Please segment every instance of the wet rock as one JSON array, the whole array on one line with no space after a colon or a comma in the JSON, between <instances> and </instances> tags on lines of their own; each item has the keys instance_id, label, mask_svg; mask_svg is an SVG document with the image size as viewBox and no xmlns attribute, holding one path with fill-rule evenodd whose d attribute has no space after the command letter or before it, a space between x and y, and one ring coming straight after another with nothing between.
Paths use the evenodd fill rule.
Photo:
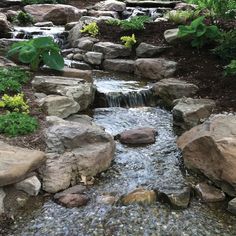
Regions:
<instances>
[{"instance_id":1,"label":"wet rock","mask_svg":"<svg viewBox=\"0 0 236 236\"><path fill-rule=\"evenodd\" d=\"M85 61L90 64L95 65L100 65L102 63L103 55L102 53L96 52L87 52L84 56L84 61Z\"/></svg>"},{"instance_id":2,"label":"wet rock","mask_svg":"<svg viewBox=\"0 0 236 236\"><path fill-rule=\"evenodd\" d=\"M135 75L139 78L155 80L160 80L169 77L173 76L174 72L175 74L177 64L176 62L167 60L162 58L150 59L152 58L144 58L142 59L137 59L135 62L135 72L134 70Z\"/></svg>"},{"instance_id":3,"label":"wet rock","mask_svg":"<svg viewBox=\"0 0 236 236\"><path fill-rule=\"evenodd\" d=\"M57 116L61 118L66 118L72 114L74 114L81 110L80 107L80 105L73 99L65 96L55 95L49 95L39 100L38 102L41 107L44 108L49 116Z\"/></svg>"},{"instance_id":4,"label":"wet rock","mask_svg":"<svg viewBox=\"0 0 236 236\"><path fill-rule=\"evenodd\" d=\"M25 178L28 173L36 169L42 165L45 160L45 155L44 153L40 151L32 150L27 149L9 145L2 142L0 142L0 186L4 186L6 185L13 184L20 181Z\"/></svg>"},{"instance_id":5,"label":"wet rock","mask_svg":"<svg viewBox=\"0 0 236 236\"><path fill-rule=\"evenodd\" d=\"M236 198L232 199L232 200L228 202L228 206L227 210L233 214L236 215Z\"/></svg>"},{"instance_id":6,"label":"wet rock","mask_svg":"<svg viewBox=\"0 0 236 236\"><path fill-rule=\"evenodd\" d=\"M67 188L71 185L76 185L80 180L81 176L91 177L109 168L115 151L115 143L112 137L104 131L101 127L84 123L65 121L56 117L49 117L47 118L49 126L45 133L47 148L47 160L45 165L41 169L41 175L43 182L43 189L48 192L54 193Z\"/></svg>"},{"instance_id":7,"label":"wet rock","mask_svg":"<svg viewBox=\"0 0 236 236\"><path fill-rule=\"evenodd\" d=\"M200 183L195 186L195 189L198 195L199 195L203 202L214 202L223 201L225 199L225 195L224 192L217 188L213 186L209 185L206 183Z\"/></svg>"},{"instance_id":8,"label":"wet rock","mask_svg":"<svg viewBox=\"0 0 236 236\"><path fill-rule=\"evenodd\" d=\"M91 51L95 42L96 43L99 41L95 38L89 37L83 37L77 40L77 47L80 49L87 51Z\"/></svg>"},{"instance_id":9,"label":"wet rock","mask_svg":"<svg viewBox=\"0 0 236 236\"><path fill-rule=\"evenodd\" d=\"M75 26L76 26L77 23L78 25L78 21L73 21L75 22L70 22L65 25L65 31L69 31Z\"/></svg>"},{"instance_id":10,"label":"wet rock","mask_svg":"<svg viewBox=\"0 0 236 236\"><path fill-rule=\"evenodd\" d=\"M100 43L96 43L93 48L94 51L99 52L104 54L104 58L107 59L112 59L120 57L126 57L130 56L131 52L131 49L127 48L124 46L123 45L110 42L98 42Z\"/></svg>"},{"instance_id":11,"label":"wet rock","mask_svg":"<svg viewBox=\"0 0 236 236\"><path fill-rule=\"evenodd\" d=\"M136 49L136 56L140 58L144 58L147 57L145 58L154 57L160 55L166 48L167 47L159 46L155 46L150 44L144 43L140 43L138 47Z\"/></svg>"},{"instance_id":12,"label":"wet rock","mask_svg":"<svg viewBox=\"0 0 236 236\"><path fill-rule=\"evenodd\" d=\"M107 16L117 19L119 19L119 14L115 11L103 11L89 10L88 12L88 16L98 17L103 16Z\"/></svg>"},{"instance_id":13,"label":"wet rock","mask_svg":"<svg viewBox=\"0 0 236 236\"><path fill-rule=\"evenodd\" d=\"M37 92L42 92L48 95L53 94L64 96L69 98L69 99L73 99L70 101L68 100L67 104L71 103L73 107L73 113L75 113L74 111L78 108L76 104L72 101L73 100L79 104L80 108L79 111L87 109L90 104L92 104L94 97L94 92L95 94L94 88L92 83L87 82L82 79L76 78L56 76L35 76L35 77L32 82L32 84L34 88Z\"/></svg>"},{"instance_id":14,"label":"wet rock","mask_svg":"<svg viewBox=\"0 0 236 236\"><path fill-rule=\"evenodd\" d=\"M162 99L166 106L172 106L174 100L177 99L184 97L190 97L194 95L195 95L198 90L198 87L195 85L187 82L172 78L168 78L170 79L164 79L154 84L154 87L153 85L152 90L156 96L160 97Z\"/></svg>"},{"instance_id":15,"label":"wet rock","mask_svg":"<svg viewBox=\"0 0 236 236\"><path fill-rule=\"evenodd\" d=\"M54 27L53 22L49 21L45 22L38 22L34 24L34 26L39 27L53 27L53 25Z\"/></svg>"},{"instance_id":16,"label":"wet rock","mask_svg":"<svg viewBox=\"0 0 236 236\"><path fill-rule=\"evenodd\" d=\"M152 204L156 202L156 193L152 190L148 190L140 188L137 189L131 192L125 196L121 198L121 203L125 205L128 205L137 203Z\"/></svg>"},{"instance_id":17,"label":"wet rock","mask_svg":"<svg viewBox=\"0 0 236 236\"><path fill-rule=\"evenodd\" d=\"M165 31L164 33L164 37L167 42L171 44L172 43L178 42L180 40L178 36L179 29L177 28L173 29L170 29Z\"/></svg>"},{"instance_id":18,"label":"wet rock","mask_svg":"<svg viewBox=\"0 0 236 236\"><path fill-rule=\"evenodd\" d=\"M25 12L26 12L32 15L34 19L38 22L49 21L53 22L53 24L58 25L64 25L70 22L74 21L79 20L86 11L84 10L80 10L77 8L69 5L59 4L31 4L33 5L28 5L24 7Z\"/></svg>"},{"instance_id":19,"label":"wet rock","mask_svg":"<svg viewBox=\"0 0 236 236\"><path fill-rule=\"evenodd\" d=\"M86 195L82 194L66 194L66 195L59 198L58 201L59 203L68 208L78 207L82 206L87 205L88 201L90 200Z\"/></svg>"},{"instance_id":20,"label":"wet rock","mask_svg":"<svg viewBox=\"0 0 236 236\"><path fill-rule=\"evenodd\" d=\"M112 205L116 203L118 199L114 196L110 195L101 195L103 196L99 196L97 199L97 202L101 204Z\"/></svg>"},{"instance_id":21,"label":"wet rock","mask_svg":"<svg viewBox=\"0 0 236 236\"><path fill-rule=\"evenodd\" d=\"M4 199L6 196L5 192L4 192L3 188L0 188L0 215L4 213L5 212L4 203Z\"/></svg>"},{"instance_id":22,"label":"wet rock","mask_svg":"<svg viewBox=\"0 0 236 236\"><path fill-rule=\"evenodd\" d=\"M104 69L109 71L113 71L129 73L133 73L134 71L134 60L120 59L106 59L105 61L104 59L103 65Z\"/></svg>"},{"instance_id":23,"label":"wet rock","mask_svg":"<svg viewBox=\"0 0 236 236\"><path fill-rule=\"evenodd\" d=\"M126 8L126 4L123 2L118 1L114 0L108 0L100 2L95 5L95 9L96 9L104 11L110 11L121 12L125 10Z\"/></svg>"},{"instance_id":24,"label":"wet rock","mask_svg":"<svg viewBox=\"0 0 236 236\"><path fill-rule=\"evenodd\" d=\"M188 207L190 202L191 196L191 188L187 187L185 187L185 188L171 192L165 193L159 193L159 195L158 197L160 201L165 202L166 202L171 205L172 208L177 209L184 209Z\"/></svg>"},{"instance_id":25,"label":"wet rock","mask_svg":"<svg viewBox=\"0 0 236 236\"><path fill-rule=\"evenodd\" d=\"M187 130L201 123L210 116L214 109L216 105L214 101L210 99L199 99L185 98L181 98L174 107L172 111L173 115L173 122L175 126L180 128L182 130Z\"/></svg>"},{"instance_id":26,"label":"wet rock","mask_svg":"<svg viewBox=\"0 0 236 236\"><path fill-rule=\"evenodd\" d=\"M21 190L27 193L32 196L37 196L41 188L41 183L36 176L31 176L33 177L30 177L22 181L15 184L15 186L17 190Z\"/></svg>"},{"instance_id":27,"label":"wet rock","mask_svg":"<svg viewBox=\"0 0 236 236\"><path fill-rule=\"evenodd\" d=\"M7 16L5 15L6 14L0 13L0 37L6 37L7 34L11 31L12 31L12 29L10 24L7 19Z\"/></svg>"},{"instance_id":28,"label":"wet rock","mask_svg":"<svg viewBox=\"0 0 236 236\"><path fill-rule=\"evenodd\" d=\"M56 200L67 195L68 194L82 194L86 191L86 187L82 185L76 185L74 186L69 188L61 192L57 193L54 195L54 199L56 199Z\"/></svg>"},{"instance_id":29,"label":"wet rock","mask_svg":"<svg viewBox=\"0 0 236 236\"><path fill-rule=\"evenodd\" d=\"M226 115L216 115L212 116L202 124L197 126L186 132L177 140L177 144L182 151L185 166L190 169L200 172L210 179L226 193L232 196L236 196L236 188L234 183L236 182L236 171L235 173L236 165L236 116L231 114Z\"/></svg>"},{"instance_id":30,"label":"wet rock","mask_svg":"<svg viewBox=\"0 0 236 236\"><path fill-rule=\"evenodd\" d=\"M93 123L93 120L90 116L86 115L82 115L74 114L76 115L72 115L66 119L69 121L77 122L81 124L95 125L95 123Z\"/></svg>"},{"instance_id":31,"label":"wet rock","mask_svg":"<svg viewBox=\"0 0 236 236\"><path fill-rule=\"evenodd\" d=\"M88 64L87 63L80 61L82 62L76 61L72 61L70 65L72 69L73 68L81 70L90 70L93 68Z\"/></svg>"},{"instance_id":32,"label":"wet rock","mask_svg":"<svg viewBox=\"0 0 236 236\"><path fill-rule=\"evenodd\" d=\"M150 128L144 127L146 128L138 128L130 130L125 131L118 135L118 137L121 143L128 144L136 144L134 145L143 144L150 144L155 143L155 137L157 133L154 128Z\"/></svg>"}]
</instances>

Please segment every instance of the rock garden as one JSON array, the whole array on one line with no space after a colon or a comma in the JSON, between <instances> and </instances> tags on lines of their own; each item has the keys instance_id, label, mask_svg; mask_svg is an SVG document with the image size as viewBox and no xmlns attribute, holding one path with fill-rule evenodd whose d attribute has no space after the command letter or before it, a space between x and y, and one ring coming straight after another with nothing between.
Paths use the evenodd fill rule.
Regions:
<instances>
[{"instance_id":1,"label":"rock garden","mask_svg":"<svg viewBox=\"0 0 236 236\"><path fill-rule=\"evenodd\" d=\"M196 0L177 1L173 0L126 0L122 1L110 0L2 0L0 4L0 235L108 235L236 235L236 229L236 66L236 1Z\"/></svg>"}]
</instances>

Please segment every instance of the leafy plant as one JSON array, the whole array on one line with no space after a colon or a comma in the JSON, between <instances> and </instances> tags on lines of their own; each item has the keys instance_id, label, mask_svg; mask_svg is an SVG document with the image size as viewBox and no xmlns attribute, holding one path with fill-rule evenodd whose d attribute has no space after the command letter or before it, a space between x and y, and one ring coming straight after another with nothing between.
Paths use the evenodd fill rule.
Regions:
<instances>
[{"instance_id":1,"label":"leafy plant","mask_svg":"<svg viewBox=\"0 0 236 236\"><path fill-rule=\"evenodd\" d=\"M233 31L223 32L221 37L219 40L219 45L212 51L217 55L222 59L227 62L229 62L234 59L236 58L236 30L231 30Z\"/></svg>"},{"instance_id":2,"label":"leafy plant","mask_svg":"<svg viewBox=\"0 0 236 236\"><path fill-rule=\"evenodd\" d=\"M193 21L192 22L189 26L180 25L179 28L178 36L181 38L190 38L192 39L191 43L192 47L200 48L202 47L207 43L214 41L220 37L220 32L217 26L213 25L209 26L205 25L203 21L204 21L205 18L202 16L203 17L199 17Z\"/></svg>"},{"instance_id":3,"label":"leafy plant","mask_svg":"<svg viewBox=\"0 0 236 236\"><path fill-rule=\"evenodd\" d=\"M4 94L1 101L0 102L0 107L5 108L10 111L24 113L26 114L29 113L29 108L28 104L24 101L24 94L22 93L12 96L10 96L6 94Z\"/></svg>"},{"instance_id":4,"label":"leafy plant","mask_svg":"<svg viewBox=\"0 0 236 236\"><path fill-rule=\"evenodd\" d=\"M170 11L165 15L169 20L169 21L173 22L177 24L186 24L188 20L189 21L190 21L197 18L199 15L199 11L191 11L193 10L185 11L181 10L178 10L174 11Z\"/></svg>"},{"instance_id":5,"label":"leafy plant","mask_svg":"<svg viewBox=\"0 0 236 236\"><path fill-rule=\"evenodd\" d=\"M55 43L51 37L42 37L38 38L32 39L31 40L14 43L11 48L8 52L8 57L11 57L18 53L18 58L20 62L27 64L30 64L32 70L35 71L39 68L40 64L44 64L51 68L52 69L59 70L63 69L64 65L64 60L60 53L60 51L59 46Z\"/></svg>"},{"instance_id":6,"label":"leafy plant","mask_svg":"<svg viewBox=\"0 0 236 236\"><path fill-rule=\"evenodd\" d=\"M226 76L231 75L236 75L236 60L231 60L230 64L228 64L225 68L225 74Z\"/></svg>"},{"instance_id":7,"label":"leafy plant","mask_svg":"<svg viewBox=\"0 0 236 236\"><path fill-rule=\"evenodd\" d=\"M17 67L12 67L8 68L0 68L0 93L16 93L21 91L22 85L29 81L30 80L29 73L28 73L21 69Z\"/></svg>"},{"instance_id":8,"label":"leafy plant","mask_svg":"<svg viewBox=\"0 0 236 236\"><path fill-rule=\"evenodd\" d=\"M134 34L131 35L133 36L124 36L120 38L123 43L124 43L125 47L130 48L132 48L135 43L137 42Z\"/></svg>"},{"instance_id":9,"label":"leafy plant","mask_svg":"<svg viewBox=\"0 0 236 236\"><path fill-rule=\"evenodd\" d=\"M99 30L98 26L96 22L93 22L89 24L83 27L84 28L79 31L82 33L87 33L92 36L95 37L98 35L99 31Z\"/></svg>"},{"instance_id":10,"label":"leafy plant","mask_svg":"<svg viewBox=\"0 0 236 236\"><path fill-rule=\"evenodd\" d=\"M34 22L33 17L29 14L22 11L21 10L18 14L13 20L14 23L20 25L24 26L29 25L30 25Z\"/></svg>"},{"instance_id":11,"label":"leafy plant","mask_svg":"<svg viewBox=\"0 0 236 236\"><path fill-rule=\"evenodd\" d=\"M115 19L113 20L109 20L108 19L107 24L120 26L123 30L141 30L145 29L145 28L144 24L150 22L150 17L146 16L136 16L126 20L119 20Z\"/></svg>"},{"instance_id":12,"label":"leafy plant","mask_svg":"<svg viewBox=\"0 0 236 236\"><path fill-rule=\"evenodd\" d=\"M53 4L62 3L60 4L66 3L66 0L22 0L22 3L25 5L40 4Z\"/></svg>"},{"instance_id":13,"label":"leafy plant","mask_svg":"<svg viewBox=\"0 0 236 236\"><path fill-rule=\"evenodd\" d=\"M14 136L23 135L34 132L38 128L38 124L37 120L33 117L29 116L30 115L15 112L11 112L13 113L10 113L3 115L0 116L0 133L6 134L10 136Z\"/></svg>"}]
</instances>

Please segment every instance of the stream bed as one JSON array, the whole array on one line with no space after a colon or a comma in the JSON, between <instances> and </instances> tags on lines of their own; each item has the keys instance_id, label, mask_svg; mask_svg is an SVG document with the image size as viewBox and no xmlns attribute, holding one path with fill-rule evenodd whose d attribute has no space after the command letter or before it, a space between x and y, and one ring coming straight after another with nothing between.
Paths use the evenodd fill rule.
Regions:
<instances>
[{"instance_id":1,"label":"stream bed","mask_svg":"<svg viewBox=\"0 0 236 236\"><path fill-rule=\"evenodd\" d=\"M176 137L172 129L172 116L170 112L159 108L144 107L138 108L131 108L112 107L95 109L93 116L95 122L101 126L105 127L106 131L114 135L128 129L135 127L153 127L157 129L158 133L156 143L151 145L140 147L128 147L117 142L116 154L113 162L111 168L96 178L95 185L89 187L87 194L92 198L87 206L79 208L67 209L55 203L51 200L45 201L40 207L21 214L21 218L17 219L13 229L13 233L8 235L27 236L49 236L53 235L62 236L84 236L97 235L122 236L131 235L144 236L185 235L236 235L236 231L235 218L216 205L205 205L194 199L193 199L189 208L185 210L173 210L167 205L157 202L152 205L137 205L123 206L119 204L113 205L105 205L99 202L99 197L105 194L111 194L115 196L120 196L131 191L140 186L150 189L156 189L164 191L174 191L182 188L193 181L191 176L182 171L180 167L181 160L181 156L175 144Z\"/></svg>"}]
</instances>

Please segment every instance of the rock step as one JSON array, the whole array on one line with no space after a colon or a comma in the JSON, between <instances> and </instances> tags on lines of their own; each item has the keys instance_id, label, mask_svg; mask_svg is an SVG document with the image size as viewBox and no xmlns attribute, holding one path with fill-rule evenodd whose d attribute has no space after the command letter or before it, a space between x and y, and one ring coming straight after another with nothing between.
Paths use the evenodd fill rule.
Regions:
<instances>
[{"instance_id":1,"label":"rock step","mask_svg":"<svg viewBox=\"0 0 236 236\"><path fill-rule=\"evenodd\" d=\"M136 6L149 8L160 7L169 7L174 8L176 5L177 4L181 2L182 1L164 1L166 0L161 1L157 1L153 0L155 1L143 0L144 1L140 0L127 0L125 1L128 8L129 7L138 7Z\"/></svg>"}]
</instances>

